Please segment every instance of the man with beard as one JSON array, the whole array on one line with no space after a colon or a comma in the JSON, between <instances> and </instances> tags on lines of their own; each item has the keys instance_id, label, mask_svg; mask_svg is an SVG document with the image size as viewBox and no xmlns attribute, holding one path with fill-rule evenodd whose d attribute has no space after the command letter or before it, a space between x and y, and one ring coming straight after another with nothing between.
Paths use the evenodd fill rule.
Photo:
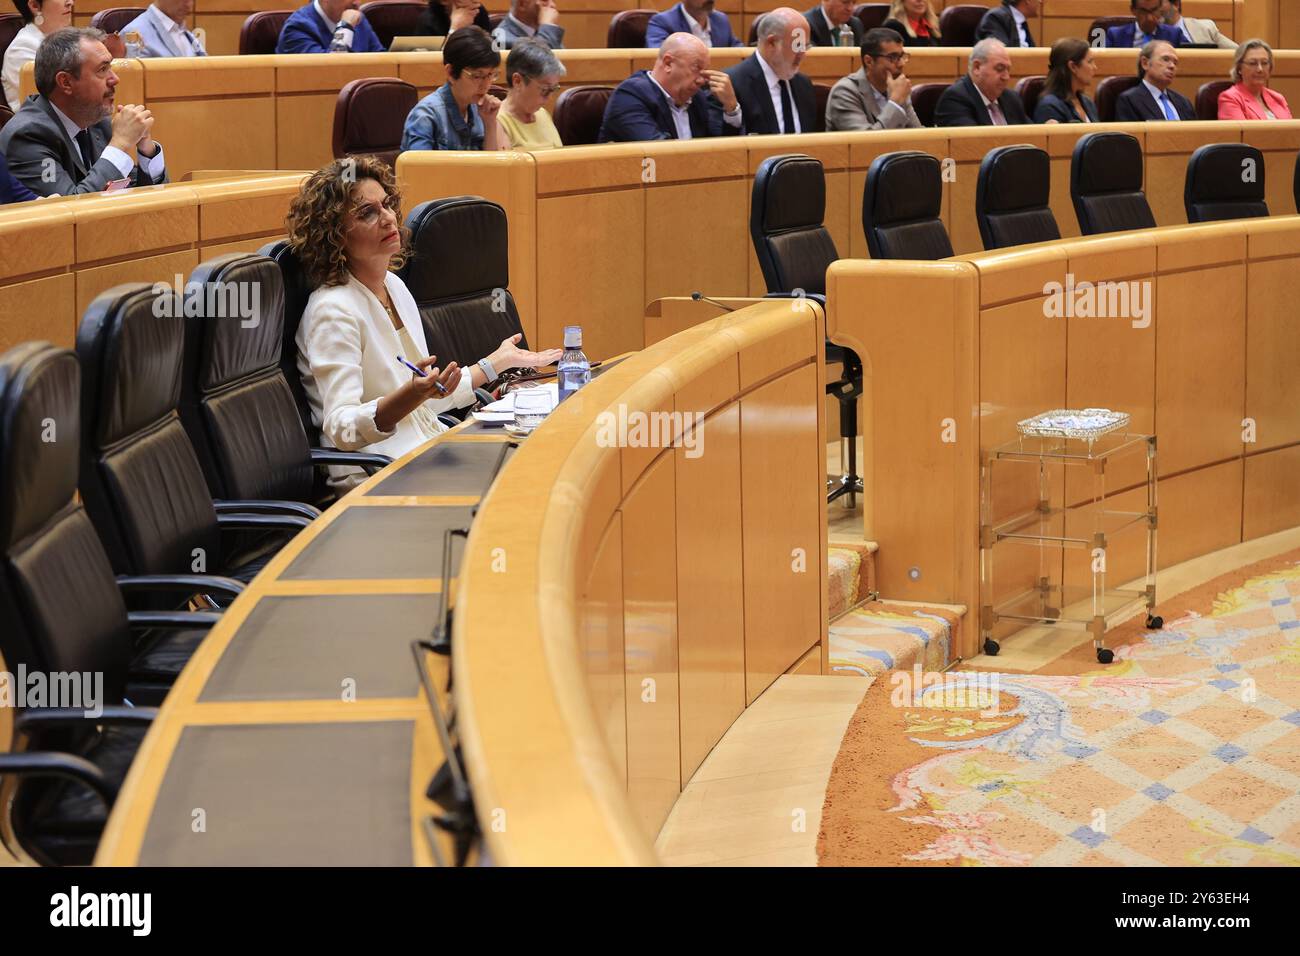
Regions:
<instances>
[{"instance_id":1,"label":"man with beard","mask_svg":"<svg viewBox=\"0 0 1300 956\"><path fill-rule=\"evenodd\" d=\"M38 195L69 195L103 191L111 185L144 186L167 182L162 146L152 138L153 114L139 105L114 106L114 91L119 81L111 66L112 57L103 43L106 34L94 28L64 28L49 35L38 50L34 65L37 96L29 98L0 132L0 151L4 152L14 176Z\"/></svg>"}]
</instances>

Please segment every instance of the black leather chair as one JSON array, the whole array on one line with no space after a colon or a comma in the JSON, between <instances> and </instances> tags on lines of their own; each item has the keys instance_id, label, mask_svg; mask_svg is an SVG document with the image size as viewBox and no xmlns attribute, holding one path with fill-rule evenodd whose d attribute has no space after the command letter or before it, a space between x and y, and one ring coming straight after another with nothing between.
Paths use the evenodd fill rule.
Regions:
<instances>
[{"instance_id":1,"label":"black leather chair","mask_svg":"<svg viewBox=\"0 0 1300 956\"><path fill-rule=\"evenodd\" d=\"M415 35L419 18L428 5L420 0L372 0L360 6L360 11L370 24L377 37L385 49L390 46L394 37Z\"/></svg>"},{"instance_id":2,"label":"black leather chair","mask_svg":"<svg viewBox=\"0 0 1300 956\"><path fill-rule=\"evenodd\" d=\"M120 34L121 29L145 12L147 8L123 7L115 7L102 10L92 16L89 26L111 34Z\"/></svg>"},{"instance_id":3,"label":"black leather chair","mask_svg":"<svg viewBox=\"0 0 1300 956\"><path fill-rule=\"evenodd\" d=\"M405 223L411 232L411 256L399 273L419 307L429 353L438 356L440 366L452 359L468 371L480 359L496 350L504 338L523 332L516 306L508 287L509 281L507 217L502 207L479 196L464 196L428 201L413 208ZM524 337L518 347L529 348Z\"/></svg>"},{"instance_id":4,"label":"black leather chair","mask_svg":"<svg viewBox=\"0 0 1300 956\"><path fill-rule=\"evenodd\" d=\"M316 510L296 502L259 501L214 503L197 457L179 417L184 341L182 303L175 291L159 291L144 282L113 287L93 300L83 317L77 336L77 353L83 369L80 487L82 498L116 572L126 574L174 574L205 570L248 582L274 554L285 536L309 525Z\"/></svg>"},{"instance_id":5,"label":"black leather chair","mask_svg":"<svg viewBox=\"0 0 1300 956\"><path fill-rule=\"evenodd\" d=\"M1032 75L1023 78L1017 82L1016 91L1020 96L1027 116L1032 120L1037 102L1045 87L1046 77L1041 75Z\"/></svg>"},{"instance_id":6,"label":"black leather chair","mask_svg":"<svg viewBox=\"0 0 1300 956\"><path fill-rule=\"evenodd\" d=\"M947 7L939 16L939 27L944 47L966 47L974 45L976 31L980 22L992 4L960 4Z\"/></svg>"},{"instance_id":7,"label":"black leather chair","mask_svg":"<svg viewBox=\"0 0 1300 956\"><path fill-rule=\"evenodd\" d=\"M1255 147L1239 143L1207 144L1196 149L1189 160L1185 183L1185 207L1189 223L1269 216L1269 211L1265 198L1265 165L1262 153Z\"/></svg>"},{"instance_id":8,"label":"black leather chair","mask_svg":"<svg viewBox=\"0 0 1300 956\"><path fill-rule=\"evenodd\" d=\"M1218 119L1218 100L1220 95L1234 84L1227 80L1214 80L1201 85L1198 89L1195 100L1195 113L1198 120L1214 121Z\"/></svg>"},{"instance_id":9,"label":"black leather chair","mask_svg":"<svg viewBox=\"0 0 1300 956\"><path fill-rule=\"evenodd\" d=\"M952 84L944 83L921 83L912 87L910 98L914 110L918 118L924 126L932 128L935 124L934 115L940 98L944 92Z\"/></svg>"},{"instance_id":10,"label":"black leather chair","mask_svg":"<svg viewBox=\"0 0 1300 956\"><path fill-rule=\"evenodd\" d=\"M98 536L76 496L80 419L80 370L74 353L45 343L29 341L0 356L0 652L11 672L21 666L32 672L95 675L86 698L47 702L58 706L24 709L15 717L15 752L0 755L0 776L6 779L8 825L0 828L16 837L16 851L43 865L89 865L102 827L144 732L157 712L151 707L128 707L125 701L160 702L172 680L219 614L127 612L123 589L175 586L176 580L116 579ZM52 441L42 440L47 428L56 428Z\"/></svg>"},{"instance_id":11,"label":"black leather chair","mask_svg":"<svg viewBox=\"0 0 1300 956\"><path fill-rule=\"evenodd\" d=\"M247 17L241 27L239 39L239 55L265 55L274 54L280 33L285 23L294 11L290 10L258 11Z\"/></svg>"},{"instance_id":12,"label":"black leather chair","mask_svg":"<svg viewBox=\"0 0 1300 956\"><path fill-rule=\"evenodd\" d=\"M980 166L975 199L976 217L985 250L1060 239L1060 231L1050 207L1050 158L1044 150L1028 145L1020 144L996 148L987 153Z\"/></svg>"},{"instance_id":13,"label":"black leather chair","mask_svg":"<svg viewBox=\"0 0 1300 956\"><path fill-rule=\"evenodd\" d=\"M13 111L5 104L0 104L0 130L2 130L7 122L14 116Z\"/></svg>"},{"instance_id":14,"label":"black leather chair","mask_svg":"<svg viewBox=\"0 0 1300 956\"><path fill-rule=\"evenodd\" d=\"M799 293L825 300L825 277L828 266L839 258L833 239L824 226L825 188L823 167L819 160L802 154L773 156L763 160L756 172L752 194L750 222L751 237L769 295L790 295ZM828 502L845 495L847 507L854 508L855 496L863 490L863 482L856 469L857 403L863 388L861 359L847 348L826 341L826 365L842 365L842 377L828 382L825 390L839 401L843 474L828 481Z\"/></svg>"},{"instance_id":15,"label":"black leather chair","mask_svg":"<svg viewBox=\"0 0 1300 956\"><path fill-rule=\"evenodd\" d=\"M181 418L215 499L289 501L327 505L329 497L316 471L330 465L355 465L372 474L392 461L388 456L310 447L294 398L281 367L284 317L284 290L280 266L263 255L233 252L201 264L191 276L186 295L185 352L180 408ZM257 306L241 316L234 304Z\"/></svg>"},{"instance_id":16,"label":"black leather chair","mask_svg":"<svg viewBox=\"0 0 1300 956\"><path fill-rule=\"evenodd\" d=\"M1293 181L1293 200L1295 204L1297 213L1300 214L1300 157L1297 157L1297 161L1295 165L1295 171Z\"/></svg>"},{"instance_id":17,"label":"black leather chair","mask_svg":"<svg viewBox=\"0 0 1300 956\"><path fill-rule=\"evenodd\" d=\"M553 121L564 145L589 145L597 142L606 106L614 91L613 87L593 85L584 85L569 88L561 92L555 102Z\"/></svg>"},{"instance_id":18,"label":"black leather chair","mask_svg":"<svg viewBox=\"0 0 1300 956\"><path fill-rule=\"evenodd\" d=\"M621 10L611 18L607 36L607 48L634 49L642 49L646 47L646 36L650 19L660 11L652 9Z\"/></svg>"},{"instance_id":19,"label":"black leather chair","mask_svg":"<svg viewBox=\"0 0 1300 956\"><path fill-rule=\"evenodd\" d=\"M1082 235L1090 235L1155 227L1156 223L1142 188L1143 172L1143 158L1140 143L1128 133L1106 132L1089 134L1080 138L1074 148L1071 165L1071 195Z\"/></svg>"},{"instance_id":20,"label":"black leather chair","mask_svg":"<svg viewBox=\"0 0 1300 956\"><path fill-rule=\"evenodd\" d=\"M856 6L853 11L853 16L857 18L861 23L864 31L881 26L889 16L890 3L864 3Z\"/></svg>"},{"instance_id":21,"label":"black leather chair","mask_svg":"<svg viewBox=\"0 0 1300 956\"><path fill-rule=\"evenodd\" d=\"M826 132L826 114L830 94L833 88L830 84L813 83L816 107L816 116L813 132Z\"/></svg>"},{"instance_id":22,"label":"black leather chair","mask_svg":"<svg viewBox=\"0 0 1300 956\"><path fill-rule=\"evenodd\" d=\"M22 17L14 13L0 14L0 61L4 55L15 36L26 25Z\"/></svg>"},{"instance_id":23,"label":"black leather chair","mask_svg":"<svg viewBox=\"0 0 1300 956\"><path fill-rule=\"evenodd\" d=\"M951 243L940 217L942 202L942 180L939 160L928 154L912 150L883 154L873 162L868 171L863 200L863 225L871 259L890 259L936 260L953 256Z\"/></svg>"},{"instance_id":24,"label":"black leather chair","mask_svg":"<svg viewBox=\"0 0 1300 956\"><path fill-rule=\"evenodd\" d=\"M1134 75L1118 75L1105 78L1097 85L1095 101L1099 120L1103 122L1114 122L1118 99L1126 91L1142 82L1140 78Z\"/></svg>"},{"instance_id":25,"label":"black leather chair","mask_svg":"<svg viewBox=\"0 0 1300 956\"><path fill-rule=\"evenodd\" d=\"M372 155L393 166L399 153L406 118L420 99L416 87L400 79L389 77L372 77L351 80L342 87L336 102L332 139L333 156L337 159L349 156Z\"/></svg>"}]
</instances>

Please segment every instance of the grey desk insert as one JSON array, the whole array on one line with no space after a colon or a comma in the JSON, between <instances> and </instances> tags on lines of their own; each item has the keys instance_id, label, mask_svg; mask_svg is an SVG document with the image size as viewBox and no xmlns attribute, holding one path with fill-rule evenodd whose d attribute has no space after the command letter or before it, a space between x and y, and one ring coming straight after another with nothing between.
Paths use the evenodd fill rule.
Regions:
<instances>
[{"instance_id":1,"label":"grey desk insert","mask_svg":"<svg viewBox=\"0 0 1300 956\"><path fill-rule=\"evenodd\" d=\"M445 530L469 526L471 507L409 506L353 506L340 514L284 571L280 580L384 579L441 578ZM458 566L464 539L457 539L452 561Z\"/></svg>"}]
</instances>

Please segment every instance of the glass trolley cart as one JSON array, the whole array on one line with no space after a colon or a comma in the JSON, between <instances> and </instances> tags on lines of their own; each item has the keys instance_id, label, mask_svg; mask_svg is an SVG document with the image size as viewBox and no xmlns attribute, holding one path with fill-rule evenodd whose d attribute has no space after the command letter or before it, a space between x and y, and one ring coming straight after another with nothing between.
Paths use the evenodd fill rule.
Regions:
<instances>
[{"instance_id":1,"label":"glass trolley cart","mask_svg":"<svg viewBox=\"0 0 1300 956\"><path fill-rule=\"evenodd\" d=\"M997 622L1071 627L1091 632L1099 663L1110 664L1115 654L1105 647L1105 633L1146 605L1146 627L1160 629L1164 620L1154 615L1156 559L1156 436L1128 432L1129 415L1104 409L1053 410L1018 423L1020 437L984 452L981 470L981 626L984 653L995 656L1001 648L993 635ZM1118 511L1106 498L1106 476L1119 458L1145 454L1146 508L1142 511ZM1107 556L1112 545L1145 531L1145 572L1137 587L1112 587L1107 574ZM1006 561L1011 548L1038 548L1037 575L1032 581L1023 562L1017 562L1017 576L1026 586L994 598L994 560ZM1007 517L995 516L995 490L1020 494L1028 506ZM1073 507L1053 505L1052 488L1068 470L1072 496L1084 499ZM1082 549L1085 562L1065 569L1063 550ZM1080 480L1091 483L1087 495L1074 495ZM1037 501L1029 490L1036 477Z\"/></svg>"}]
</instances>

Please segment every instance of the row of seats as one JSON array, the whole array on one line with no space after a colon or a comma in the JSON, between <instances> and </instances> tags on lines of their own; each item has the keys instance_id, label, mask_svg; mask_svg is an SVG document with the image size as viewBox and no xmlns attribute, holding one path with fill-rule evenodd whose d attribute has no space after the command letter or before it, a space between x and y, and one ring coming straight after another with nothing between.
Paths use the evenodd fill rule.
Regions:
<instances>
[{"instance_id":1,"label":"row of seats","mask_svg":"<svg viewBox=\"0 0 1300 956\"><path fill-rule=\"evenodd\" d=\"M285 537L309 525L331 501L314 472L327 465L359 466L372 473L390 462L385 456L310 447L317 438L298 377L295 335L311 288L286 241L253 253L234 253L200 264L181 294L143 282L118 286L95 298L83 316L74 351L26 342L0 357L0 653L10 669L104 674L104 714L26 709L15 723L23 751L0 756L0 774L22 778L13 807L13 829L24 852L44 864L86 864L92 858L105 817L157 705L221 612L284 543ZM508 285L506 218L500 206L472 196L421 203L407 218L414 252L402 274L420 309L430 348L467 366L522 328Z\"/></svg>"}]
</instances>

